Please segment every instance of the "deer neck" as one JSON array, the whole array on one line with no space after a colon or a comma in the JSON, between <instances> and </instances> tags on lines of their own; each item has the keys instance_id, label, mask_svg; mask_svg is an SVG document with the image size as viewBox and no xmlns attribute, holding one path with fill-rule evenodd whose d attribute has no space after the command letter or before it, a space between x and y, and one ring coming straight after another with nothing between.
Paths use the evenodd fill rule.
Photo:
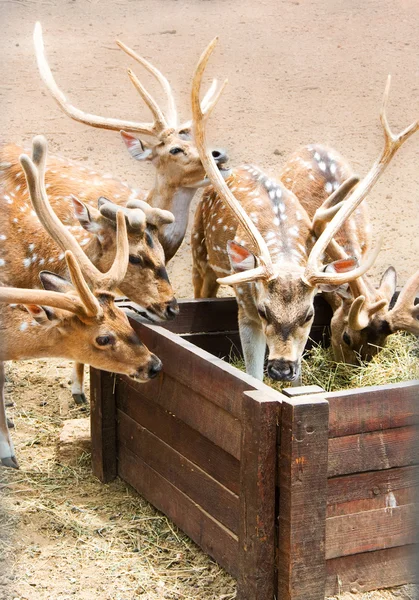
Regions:
<instances>
[{"instance_id":1,"label":"deer neck","mask_svg":"<svg viewBox=\"0 0 419 600\"><path fill-rule=\"evenodd\" d=\"M17 306L10 306L0 305L0 333L2 340L0 347L0 361L33 359L38 358L57 357L57 349L66 345L62 343L62 335L56 326L44 327L35 322L29 315L23 307ZM66 355L61 358L71 358Z\"/></svg>"},{"instance_id":2,"label":"deer neck","mask_svg":"<svg viewBox=\"0 0 419 600\"><path fill-rule=\"evenodd\" d=\"M147 197L147 201L151 206L169 211L173 213L175 217L174 223L167 225L161 229L160 240L164 249L167 263L173 257L179 248L184 238L188 226L190 205L196 191L196 188L174 186L168 185L164 178L157 177L154 188L150 191Z\"/></svg>"}]
</instances>

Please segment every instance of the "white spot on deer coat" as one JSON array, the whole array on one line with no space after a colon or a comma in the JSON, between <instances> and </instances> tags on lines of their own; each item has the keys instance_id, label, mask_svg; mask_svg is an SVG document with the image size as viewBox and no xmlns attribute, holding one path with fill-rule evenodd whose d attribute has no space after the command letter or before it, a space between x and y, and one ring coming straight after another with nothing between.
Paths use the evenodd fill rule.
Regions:
<instances>
[{"instance_id":1,"label":"white spot on deer coat","mask_svg":"<svg viewBox=\"0 0 419 600\"><path fill-rule=\"evenodd\" d=\"M35 248L35 244L34 243L30 243L28 246L29 251L32 252L34 249Z\"/></svg>"},{"instance_id":2,"label":"white spot on deer coat","mask_svg":"<svg viewBox=\"0 0 419 600\"><path fill-rule=\"evenodd\" d=\"M25 268L28 268L29 267L31 263L31 259L30 258L26 258L24 259L23 260L23 264Z\"/></svg>"},{"instance_id":3,"label":"white spot on deer coat","mask_svg":"<svg viewBox=\"0 0 419 600\"><path fill-rule=\"evenodd\" d=\"M318 164L319 168L322 172L325 172L326 170L326 165L324 161L320 161Z\"/></svg>"},{"instance_id":4,"label":"white spot on deer coat","mask_svg":"<svg viewBox=\"0 0 419 600\"><path fill-rule=\"evenodd\" d=\"M330 194L333 190L333 186L331 182L329 181L327 181L325 185L325 191Z\"/></svg>"},{"instance_id":5,"label":"white spot on deer coat","mask_svg":"<svg viewBox=\"0 0 419 600\"><path fill-rule=\"evenodd\" d=\"M28 328L28 324L27 322L23 322L20 326L20 328L19 326L20 331L24 331Z\"/></svg>"},{"instance_id":6,"label":"white spot on deer coat","mask_svg":"<svg viewBox=\"0 0 419 600\"><path fill-rule=\"evenodd\" d=\"M0 236L0 240L3 241L7 239L5 235L1 234Z\"/></svg>"},{"instance_id":7,"label":"white spot on deer coat","mask_svg":"<svg viewBox=\"0 0 419 600\"><path fill-rule=\"evenodd\" d=\"M5 265L5 260L1 258L0 259L0 267L6 266Z\"/></svg>"}]
</instances>

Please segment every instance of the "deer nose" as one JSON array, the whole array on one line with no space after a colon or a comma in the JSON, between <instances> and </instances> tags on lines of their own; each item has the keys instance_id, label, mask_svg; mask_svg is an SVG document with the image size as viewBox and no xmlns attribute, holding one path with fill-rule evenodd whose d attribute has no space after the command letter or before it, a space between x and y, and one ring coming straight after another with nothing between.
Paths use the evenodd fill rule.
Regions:
<instances>
[{"instance_id":1,"label":"deer nose","mask_svg":"<svg viewBox=\"0 0 419 600\"><path fill-rule=\"evenodd\" d=\"M174 297L172 300L167 303L167 307L165 313L167 320L171 320L175 318L179 313L179 307L176 299Z\"/></svg>"},{"instance_id":2,"label":"deer nose","mask_svg":"<svg viewBox=\"0 0 419 600\"><path fill-rule=\"evenodd\" d=\"M221 164L227 162L228 158L228 156L225 150L223 149L213 149L211 153L214 159L217 164Z\"/></svg>"},{"instance_id":3,"label":"deer nose","mask_svg":"<svg viewBox=\"0 0 419 600\"><path fill-rule=\"evenodd\" d=\"M150 364L148 370L148 375L150 379L152 379L156 377L162 369L162 363L158 357L153 354L151 355Z\"/></svg>"},{"instance_id":4,"label":"deer nose","mask_svg":"<svg viewBox=\"0 0 419 600\"><path fill-rule=\"evenodd\" d=\"M289 361L281 359L268 360L267 370L269 377L274 380L285 381L292 381L296 379L298 375L299 371L299 361Z\"/></svg>"}]
</instances>

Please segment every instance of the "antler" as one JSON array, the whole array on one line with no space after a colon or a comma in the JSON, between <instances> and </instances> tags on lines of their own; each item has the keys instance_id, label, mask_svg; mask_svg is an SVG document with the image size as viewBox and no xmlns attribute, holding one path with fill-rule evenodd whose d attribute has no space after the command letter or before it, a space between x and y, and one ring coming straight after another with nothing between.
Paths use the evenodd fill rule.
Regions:
<instances>
[{"instance_id":1,"label":"antler","mask_svg":"<svg viewBox=\"0 0 419 600\"><path fill-rule=\"evenodd\" d=\"M37 21L34 31L34 43L38 67L41 77L51 93L53 97L62 109L70 118L94 127L120 131L122 129L148 135L158 136L169 127L163 115L154 100L146 91L132 72L128 72L131 80L151 111L155 118L154 123L146 123L123 120L99 116L84 112L71 104L57 85L53 76L45 55L41 24Z\"/></svg>"},{"instance_id":2,"label":"antler","mask_svg":"<svg viewBox=\"0 0 419 600\"><path fill-rule=\"evenodd\" d=\"M254 269L216 280L220 283L230 285L259 278L271 279L274 275L272 260L267 246L262 236L244 210L229 189L219 171L211 154L207 149L205 129L206 118L200 102L200 92L203 75L210 56L219 38L214 38L200 58L194 74L192 90L192 113L196 146L203 166L215 190L235 215L256 247L260 266Z\"/></svg>"},{"instance_id":3,"label":"antler","mask_svg":"<svg viewBox=\"0 0 419 600\"><path fill-rule=\"evenodd\" d=\"M70 273L72 281L80 297L68 292L63 293L46 290L5 287L0 287L0 303L6 303L29 304L37 304L65 310L77 314L82 314L86 316L98 316L103 312L97 300L88 287L83 277L74 255L68 250L65 256Z\"/></svg>"},{"instance_id":4,"label":"antler","mask_svg":"<svg viewBox=\"0 0 419 600\"><path fill-rule=\"evenodd\" d=\"M161 226L173 223L176 217L169 211L153 207L146 202L141 200L129 200L127 203L126 208L132 211L136 209L143 211L146 217L147 222L159 228Z\"/></svg>"},{"instance_id":5,"label":"antler","mask_svg":"<svg viewBox=\"0 0 419 600\"><path fill-rule=\"evenodd\" d=\"M419 129L419 121L416 121L396 136L391 131L387 119L386 110L391 80L389 75L385 88L380 118L383 127L385 141L383 150L371 169L341 206L315 244L310 254L304 276L308 283L326 283L337 284L354 280L364 274L373 263L378 254L378 250L371 252L363 265L347 274L325 274L320 265L320 257L328 246L333 237L347 219L359 205L372 188L390 162L393 156L404 142Z\"/></svg>"},{"instance_id":6,"label":"antler","mask_svg":"<svg viewBox=\"0 0 419 600\"><path fill-rule=\"evenodd\" d=\"M131 57L142 65L147 71L151 73L160 84L165 93L167 101L167 108L166 113L168 125L171 127L177 127L177 111L175 102L171 87L167 79L160 71L144 58L138 54L119 40L115 40L118 47L128 54Z\"/></svg>"},{"instance_id":7,"label":"antler","mask_svg":"<svg viewBox=\"0 0 419 600\"><path fill-rule=\"evenodd\" d=\"M107 273L100 272L88 258L72 235L59 219L51 208L45 188L45 167L47 152L47 142L43 136L36 136L33 140L32 160L25 154L20 156L20 162L25 173L27 183L31 200L35 211L42 224L51 237L58 243L63 250L71 250L81 267L82 271L94 288L111 289L117 286L124 278L128 264L129 252L125 218L121 211L117 216L117 229L116 238L117 250L113 264Z\"/></svg>"},{"instance_id":8,"label":"antler","mask_svg":"<svg viewBox=\"0 0 419 600\"><path fill-rule=\"evenodd\" d=\"M403 289L402 289L394 306L388 313L386 317L393 331L400 330L405 330L419 336L419 304L415 305L415 298L419 288L419 270L410 277Z\"/></svg>"}]
</instances>

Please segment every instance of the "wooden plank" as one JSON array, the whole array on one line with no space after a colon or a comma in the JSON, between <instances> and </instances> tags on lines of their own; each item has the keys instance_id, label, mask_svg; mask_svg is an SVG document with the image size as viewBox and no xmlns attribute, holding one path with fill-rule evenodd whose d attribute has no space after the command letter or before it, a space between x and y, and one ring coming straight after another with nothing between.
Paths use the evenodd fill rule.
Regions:
<instances>
[{"instance_id":1,"label":"wooden plank","mask_svg":"<svg viewBox=\"0 0 419 600\"><path fill-rule=\"evenodd\" d=\"M235 578L238 572L238 538L224 527L184 494L134 455L126 448L121 448L118 459L118 473L121 478L132 486L148 501L165 514L196 543Z\"/></svg>"},{"instance_id":2,"label":"wooden plank","mask_svg":"<svg viewBox=\"0 0 419 600\"><path fill-rule=\"evenodd\" d=\"M92 470L94 475L104 483L108 482L115 478L117 473L116 458L116 440L115 401L114 390L115 378L113 374L106 372L97 370L92 367L90 368L91 428L91 442Z\"/></svg>"},{"instance_id":3,"label":"wooden plank","mask_svg":"<svg viewBox=\"0 0 419 600\"><path fill-rule=\"evenodd\" d=\"M397 586L409 583L414 583L419 581L418 573L416 568L418 557L418 547L414 545L408 545L354 555L328 560L326 564L327 573L326 588L326 595L334 596L346 592L361 593L376 589Z\"/></svg>"},{"instance_id":4,"label":"wooden plank","mask_svg":"<svg viewBox=\"0 0 419 600\"><path fill-rule=\"evenodd\" d=\"M278 568L278 597L282 600L323 600L326 574L325 567L325 534L327 479L328 403L320 396L307 396L303 398L284 399L282 407L279 467L279 511Z\"/></svg>"},{"instance_id":5,"label":"wooden plank","mask_svg":"<svg viewBox=\"0 0 419 600\"><path fill-rule=\"evenodd\" d=\"M127 378L118 378L119 385L124 385L126 389L131 388L130 397L134 403L140 403L145 399L155 403L178 418L226 452L238 459L240 458L241 426L239 419L235 417L195 391L163 372L158 378L149 382L145 385L137 383Z\"/></svg>"},{"instance_id":6,"label":"wooden plank","mask_svg":"<svg viewBox=\"0 0 419 600\"><path fill-rule=\"evenodd\" d=\"M317 385L307 385L305 386L298 386L286 388L282 389L282 394L290 398L294 398L300 396L307 395L311 395L319 393L324 393L325 391L323 388Z\"/></svg>"},{"instance_id":7,"label":"wooden plank","mask_svg":"<svg viewBox=\"0 0 419 600\"><path fill-rule=\"evenodd\" d=\"M243 400L241 470L240 493L239 573L237 587L237 600L265 600L273 598L275 593L275 487L278 426L281 405L275 398L272 400L260 392L245 392Z\"/></svg>"},{"instance_id":8,"label":"wooden plank","mask_svg":"<svg viewBox=\"0 0 419 600\"><path fill-rule=\"evenodd\" d=\"M410 381L389 385L377 386L334 392L325 393L325 398L329 401L330 407L330 437L335 437L412 425L419 423L419 381Z\"/></svg>"},{"instance_id":9,"label":"wooden plank","mask_svg":"<svg viewBox=\"0 0 419 600\"><path fill-rule=\"evenodd\" d=\"M119 451L123 452L121 444L187 496L202 507L205 511L236 534L238 533L239 513L239 502L238 497L211 477L196 465L184 457L146 429L134 421L119 409L117 415L117 434Z\"/></svg>"},{"instance_id":10,"label":"wooden plank","mask_svg":"<svg viewBox=\"0 0 419 600\"><path fill-rule=\"evenodd\" d=\"M326 559L366 552L415 543L417 538L416 525L417 510L415 503L391 508L385 508L352 514L327 518L326 523Z\"/></svg>"},{"instance_id":11,"label":"wooden plank","mask_svg":"<svg viewBox=\"0 0 419 600\"><path fill-rule=\"evenodd\" d=\"M187 424L181 419L144 396L139 399L137 390L126 379L121 379L116 390L116 405L135 421L147 429L188 459L193 462L234 493L239 494L239 482L240 464L238 460Z\"/></svg>"},{"instance_id":12,"label":"wooden plank","mask_svg":"<svg viewBox=\"0 0 419 600\"><path fill-rule=\"evenodd\" d=\"M385 494L363 499L350 501L338 504L327 506L327 517L339 516L369 511L396 506L411 504L415 501L416 497L415 488L401 488L394 491L390 491Z\"/></svg>"},{"instance_id":13,"label":"wooden plank","mask_svg":"<svg viewBox=\"0 0 419 600\"><path fill-rule=\"evenodd\" d=\"M178 336L155 325L145 325L131 320L132 325L148 348L162 359L164 374L174 379L208 399L236 417L240 419L242 396L243 392L257 389L269 393L270 388L261 382L221 360L202 350Z\"/></svg>"},{"instance_id":14,"label":"wooden plank","mask_svg":"<svg viewBox=\"0 0 419 600\"><path fill-rule=\"evenodd\" d=\"M329 439L328 477L353 473L379 470L412 465L416 463L419 450L419 442L418 427L412 426L398 428Z\"/></svg>"},{"instance_id":15,"label":"wooden plank","mask_svg":"<svg viewBox=\"0 0 419 600\"><path fill-rule=\"evenodd\" d=\"M346 475L328 479L327 501L329 505L377 497L392 491L404 488L416 488L419 484L419 467L416 465L404 467Z\"/></svg>"}]
</instances>

